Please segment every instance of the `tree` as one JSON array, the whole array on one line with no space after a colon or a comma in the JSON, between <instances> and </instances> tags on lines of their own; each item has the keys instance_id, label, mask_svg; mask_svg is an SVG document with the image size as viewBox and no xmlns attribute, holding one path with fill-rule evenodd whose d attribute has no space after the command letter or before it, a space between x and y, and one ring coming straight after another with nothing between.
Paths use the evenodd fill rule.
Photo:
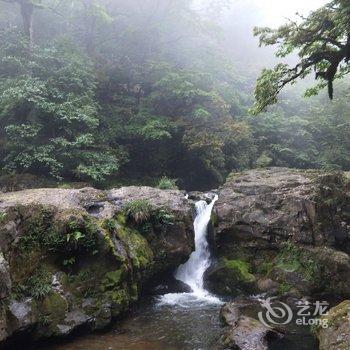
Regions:
<instances>
[{"instance_id":1,"label":"tree","mask_svg":"<svg viewBox=\"0 0 350 350\"><path fill-rule=\"evenodd\" d=\"M33 13L35 8L40 8L41 6L41 0L1 0L8 3L15 3L19 5L23 23L23 29L26 36L28 40L29 48L29 50L31 50L33 42Z\"/></svg>"},{"instance_id":2,"label":"tree","mask_svg":"<svg viewBox=\"0 0 350 350\"><path fill-rule=\"evenodd\" d=\"M334 0L312 13L306 18L299 15L301 22L291 21L275 30L270 28L255 28L254 34L259 37L260 45L278 45L277 57L284 57L297 50L300 61L293 68L283 63L278 64L274 69L264 69L257 81L255 92L256 102L252 112L259 113L270 105L276 103L279 92L288 84L293 84L297 79L305 77L314 70L316 79L323 80L313 88L306 91L307 96L316 94L327 85L329 98L333 99L333 81L340 78L349 73L350 45L350 2L346 0Z\"/></svg>"},{"instance_id":3,"label":"tree","mask_svg":"<svg viewBox=\"0 0 350 350\"><path fill-rule=\"evenodd\" d=\"M0 32L0 115L0 139L3 146L0 163L3 171L10 172L27 172L59 179L82 179L96 181L103 180L119 168L123 154L118 147L110 148L100 124L99 106L95 98L96 86L96 79L92 63L77 50L67 43L58 44L54 47L41 48L34 45L31 57L27 58L25 52L26 41L21 33L14 31ZM27 74L29 65L31 74Z\"/></svg>"}]
</instances>

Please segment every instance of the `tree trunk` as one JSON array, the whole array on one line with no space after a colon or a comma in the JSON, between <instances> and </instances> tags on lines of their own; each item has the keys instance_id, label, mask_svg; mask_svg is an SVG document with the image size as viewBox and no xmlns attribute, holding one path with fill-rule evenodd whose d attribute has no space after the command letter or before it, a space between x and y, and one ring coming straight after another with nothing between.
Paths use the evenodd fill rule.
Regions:
<instances>
[{"instance_id":1,"label":"tree trunk","mask_svg":"<svg viewBox=\"0 0 350 350\"><path fill-rule=\"evenodd\" d=\"M28 39L29 47L29 51L30 53L33 45L33 14L34 6L30 0L20 0L19 3L21 11L21 13L23 21L23 26L24 32Z\"/></svg>"}]
</instances>

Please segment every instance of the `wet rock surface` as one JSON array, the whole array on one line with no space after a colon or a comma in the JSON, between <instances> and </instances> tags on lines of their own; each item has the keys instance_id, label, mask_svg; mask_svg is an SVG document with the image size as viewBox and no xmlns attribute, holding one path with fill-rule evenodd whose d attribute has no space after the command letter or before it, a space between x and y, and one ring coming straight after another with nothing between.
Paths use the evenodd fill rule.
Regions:
<instances>
[{"instance_id":1,"label":"wet rock surface","mask_svg":"<svg viewBox=\"0 0 350 350\"><path fill-rule=\"evenodd\" d=\"M0 339L2 345L13 336L27 335L32 339L52 337L64 337L78 330L94 330L104 328L115 318L125 313L138 298L144 285L152 278L176 267L187 259L193 248L193 208L182 192L162 190L145 187L133 187L106 191L91 188L73 189L35 189L0 194ZM141 200L147 200L150 210L149 216L143 222L135 222L124 212L124 207Z\"/></svg>"},{"instance_id":2,"label":"wet rock surface","mask_svg":"<svg viewBox=\"0 0 350 350\"><path fill-rule=\"evenodd\" d=\"M244 314L244 308L252 301L246 300L235 301L224 305L221 310L220 315L223 322L226 327L224 332L220 339L218 348L224 349L245 350L267 350L273 342L283 337L282 333L276 330L267 327L255 318Z\"/></svg>"},{"instance_id":3,"label":"wet rock surface","mask_svg":"<svg viewBox=\"0 0 350 350\"><path fill-rule=\"evenodd\" d=\"M216 244L219 257L229 260L240 261L249 265L248 273L255 275L258 280L271 280L275 286L259 283L258 288L263 292L267 291L280 294L292 291L297 296L319 293L334 293L346 296L349 295L350 266L348 262L350 249L350 183L343 173L332 173L326 174L316 170L299 170L283 168L267 168L231 174L226 182L218 191L219 199L216 205Z\"/></svg>"},{"instance_id":4,"label":"wet rock surface","mask_svg":"<svg viewBox=\"0 0 350 350\"><path fill-rule=\"evenodd\" d=\"M345 350L350 348L350 300L346 300L338 305L330 309L327 315L322 316L322 321L326 321L326 327L318 326L315 332L319 341L319 350Z\"/></svg>"}]
</instances>

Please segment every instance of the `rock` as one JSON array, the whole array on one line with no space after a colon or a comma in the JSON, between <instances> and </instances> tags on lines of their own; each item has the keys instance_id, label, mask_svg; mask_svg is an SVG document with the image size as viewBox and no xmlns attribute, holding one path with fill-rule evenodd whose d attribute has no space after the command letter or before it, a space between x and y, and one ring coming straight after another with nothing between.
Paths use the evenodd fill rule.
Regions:
<instances>
[{"instance_id":1,"label":"rock","mask_svg":"<svg viewBox=\"0 0 350 350\"><path fill-rule=\"evenodd\" d=\"M256 319L242 314L242 308L246 303L239 303L231 303L225 304L221 310L220 315L222 320L227 327L219 342L222 349L249 350L267 350L273 341L275 341L281 338L282 334L264 325Z\"/></svg>"},{"instance_id":2,"label":"rock","mask_svg":"<svg viewBox=\"0 0 350 350\"><path fill-rule=\"evenodd\" d=\"M251 294L257 290L255 276L250 273L250 267L249 263L239 260L233 260L221 259L221 260L208 269L205 274L205 284L208 289L213 292L221 295L246 293Z\"/></svg>"},{"instance_id":3,"label":"rock","mask_svg":"<svg viewBox=\"0 0 350 350\"><path fill-rule=\"evenodd\" d=\"M205 193L197 191L192 191L187 194L188 195L188 199L192 200L196 202L202 200L208 202L206 203L210 203L214 197L216 192L217 191L211 191L207 193Z\"/></svg>"},{"instance_id":4,"label":"rock","mask_svg":"<svg viewBox=\"0 0 350 350\"><path fill-rule=\"evenodd\" d=\"M173 266L177 266L186 261L193 249L194 238L193 227L193 208L183 192L179 190L162 190L146 186L142 187L130 186L108 191L107 196L108 200L115 204L119 211L128 203L137 200L147 200L155 209L166 209L169 213L173 214L175 219L171 226L169 224L166 230L159 230L156 234L148 227L147 237L150 244L155 255L156 265L165 271Z\"/></svg>"},{"instance_id":5,"label":"rock","mask_svg":"<svg viewBox=\"0 0 350 350\"><path fill-rule=\"evenodd\" d=\"M134 187L103 191L91 188L71 189L57 189L51 188L27 190L0 194L0 294L2 300L0 312L0 346L12 335L36 339L58 336L63 337L71 334L78 329L93 330L105 328L115 318L125 313L138 298L146 283L151 279L175 268L181 263L187 260L193 248L193 207L181 191L153 189L148 187ZM147 199L152 207L152 220L139 225L129 221L123 212L123 208L127 203L140 199ZM165 216L159 219L157 214Z\"/></svg>"},{"instance_id":6,"label":"rock","mask_svg":"<svg viewBox=\"0 0 350 350\"><path fill-rule=\"evenodd\" d=\"M54 183L50 181L43 177L36 176L31 174L13 174L9 175L4 175L0 176L0 191L3 192L18 191L26 189L38 188L53 185Z\"/></svg>"},{"instance_id":7,"label":"rock","mask_svg":"<svg viewBox=\"0 0 350 350\"><path fill-rule=\"evenodd\" d=\"M35 304L32 298L28 298L22 301L18 301L12 300L8 308L10 315L11 328L16 331L24 331L29 327L33 326L36 320L36 315L34 310Z\"/></svg>"},{"instance_id":8,"label":"rock","mask_svg":"<svg viewBox=\"0 0 350 350\"><path fill-rule=\"evenodd\" d=\"M342 249L348 242L349 232L341 222L349 220L348 211L350 206L349 185L343 174L325 175L317 171L307 171L283 168L263 169L251 170L241 173L231 174L227 181L218 191L219 198L216 204L218 216L218 240L234 242L244 242L250 248L264 249L276 247L279 243L291 238L296 242L304 244L342 244ZM329 189L325 196L325 188ZM337 217L331 213L338 213Z\"/></svg>"},{"instance_id":9,"label":"rock","mask_svg":"<svg viewBox=\"0 0 350 350\"><path fill-rule=\"evenodd\" d=\"M269 278L262 278L257 281L257 285L258 289L262 292L276 291L279 285L278 283Z\"/></svg>"},{"instance_id":10,"label":"rock","mask_svg":"<svg viewBox=\"0 0 350 350\"><path fill-rule=\"evenodd\" d=\"M5 259L2 253L0 253L0 299L3 299L9 295L11 288L11 280L10 275L8 262Z\"/></svg>"},{"instance_id":11,"label":"rock","mask_svg":"<svg viewBox=\"0 0 350 350\"><path fill-rule=\"evenodd\" d=\"M172 277L170 277L164 281L153 288L152 287L151 293L154 295L163 295L169 293L187 293L192 291L190 287L188 285L181 281L177 280Z\"/></svg>"},{"instance_id":12,"label":"rock","mask_svg":"<svg viewBox=\"0 0 350 350\"><path fill-rule=\"evenodd\" d=\"M317 327L315 332L317 337L319 341L319 350L348 350L350 347L350 300L346 300L338 305L330 309L326 315L321 316L321 322L325 322L323 327L322 324Z\"/></svg>"},{"instance_id":13,"label":"rock","mask_svg":"<svg viewBox=\"0 0 350 350\"><path fill-rule=\"evenodd\" d=\"M251 265L251 273L259 280L269 279L279 284L278 289L272 288L269 292L283 294L292 290L294 295L307 295L315 293L335 293L345 296L349 295L350 266L348 262L350 250L350 183L342 173L334 173L326 174L316 170L301 170L282 168L266 168L231 174L225 184L218 190L216 236L217 251L220 258L231 260L249 261Z\"/></svg>"}]
</instances>

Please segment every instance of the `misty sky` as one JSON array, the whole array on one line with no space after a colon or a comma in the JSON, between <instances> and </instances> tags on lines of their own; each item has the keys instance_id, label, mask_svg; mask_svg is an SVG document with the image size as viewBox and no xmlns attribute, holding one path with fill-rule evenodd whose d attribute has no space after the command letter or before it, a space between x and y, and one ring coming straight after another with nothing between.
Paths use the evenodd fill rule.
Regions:
<instances>
[{"instance_id":1,"label":"misty sky","mask_svg":"<svg viewBox=\"0 0 350 350\"><path fill-rule=\"evenodd\" d=\"M292 17L297 12L307 15L311 11L323 5L330 0L238 0L234 0L234 2L241 2L248 6L253 5L256 9L258 17L261 19L261 23L256 24L259 25L277 25L281 24L285 22L285 18Z\"/></svg>"}]
</instances>

